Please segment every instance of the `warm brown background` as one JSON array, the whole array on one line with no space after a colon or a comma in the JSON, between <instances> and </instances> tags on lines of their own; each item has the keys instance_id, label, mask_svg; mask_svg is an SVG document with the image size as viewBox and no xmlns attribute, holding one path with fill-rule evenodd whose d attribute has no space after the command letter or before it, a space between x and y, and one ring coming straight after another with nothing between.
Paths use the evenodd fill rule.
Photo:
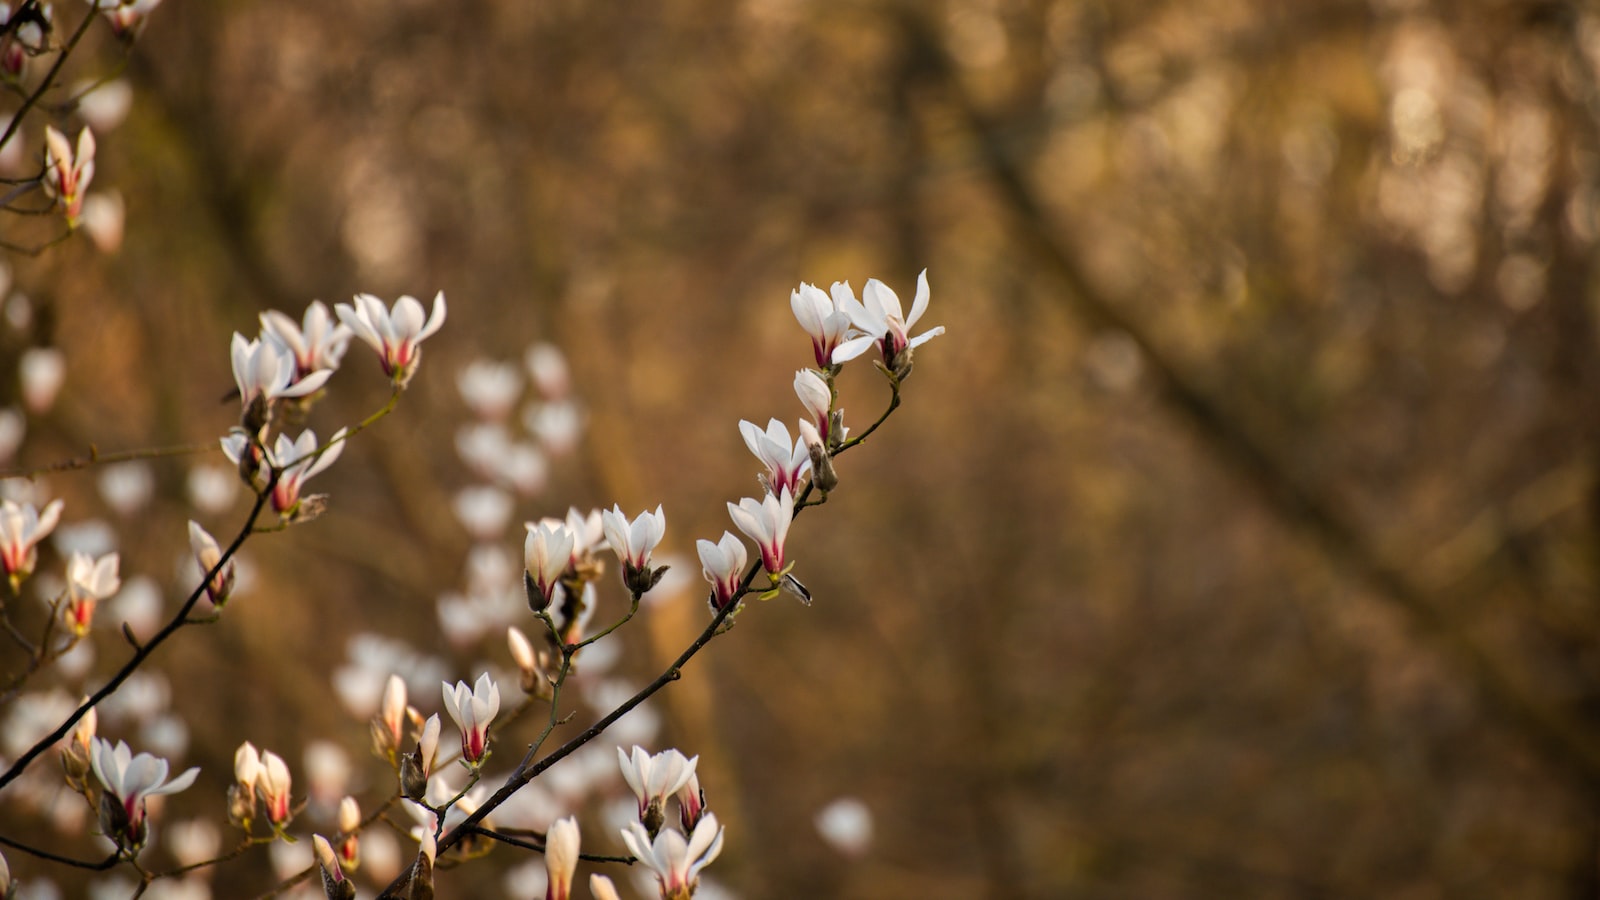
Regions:
<instances>
[{"instance_id":1,"label":"warm brown background","mask_svg":"<svg viewBox=\"0 0 1600 900\"><path fill-rule=\"evenodd\" d=\"M206 776L169 808L197 816L217 807L228 753L244 737L282 748L319 733L361 752L364 734L325 694L347 632L373 629L425 643L467 543L446 504L468 477L453 453L455 371L472 357L515 358L534 339L564 347L591 417L584 451L518 519L581 505L667 506L672 551L727 528L722 503L756 489L735 421L800 414L788 384L810 355L786 302L796 282L883 277L909 302L916 272L928 266L939 338L920 352L901 415L842 465L836 500L797 524L792 553L818 601L757 607L667 692L668 741L703 755L702 778L730 828L714 874L742 897L1591 897L1600 892L1599 368L1595 314L1600 16L1579 3L960 0L897 3L699 0L664 3L168 0L136 50L134 115L103 142L99 179L127 196L129 239L114 259L76 243L19 268L18 284L49 310L70 368L64 401L32 431L24 462L44 463L96 441L104 448L204 440L230 425L226 339L269 306L298 314L309 299L447 291L452 309L400 411L318 480L335 500L326 519L254 546L261 586L222 623L166 653ZM123 533L124 569L167 576L187 512L179 463L161 465L162 499ZM877 842L862 860L843 860L817 838L810 817L838 795L861 796L876 814ZM384 388L364 346L354 346L317 423L327 430L381 403ZM644 678L702 622L692 602L630 634L628 668ZM521 854L504 851L441 882L442 896L475 896ZM879 409L885 390L864 364L842 380L852 421ZM246 896L271 881L254 859L218 872L218 896ZM54 479L74 518L94 509L88 485Z\"/></svg>"}]
</instances>

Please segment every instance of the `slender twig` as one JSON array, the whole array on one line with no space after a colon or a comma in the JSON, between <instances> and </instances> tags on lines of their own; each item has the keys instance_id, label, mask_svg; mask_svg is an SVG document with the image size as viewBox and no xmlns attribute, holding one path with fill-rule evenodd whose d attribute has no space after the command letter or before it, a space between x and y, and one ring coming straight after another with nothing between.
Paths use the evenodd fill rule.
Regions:
<instances>
[{"instance_id":1,"label":"slender twig","mask_svg":"<svg viewBox=\"0 0 1600 900\"><path fill-rule=\"evenodd\" d=\"M535 841L508 833L481 826L473 826L471 832L511 846L543 853L545 849L544 841ZM577 858L592 862L608 862L632 865L638 861L637 857L580 853Z\"/></svg>"},{"instance_id":2,"label":"slender twig","mask_svg":"<svg viewBox=\"0 0 1600 900\"><path fill-rule=\"evenodd\" d=\"M31 479L47 474L84 469L96 465L128 461L190 455L220 450L220 445L214 441L209 442L127 450L104 454L92 445L87 456L60 461L30 470L14 470L0 473L0 479L13 478Z\"/></svg>"},{"instance_id":3,"label":"slender twig","mask_svg":"<svg viewBox=\"0 0 1600 900\"><path fill-rule=\"evenodd\" d=\"M258 496L244 525L216 564L207 572L179 610L152 638L136 648L134 654L112 677L108 682L86 700L55 730L38 741L16 760L0 777L0 790L16 779L38 756L65 736L87 712L116 691L159 646L187 624L185 620L202 596L206 596L207 588L234 556L251 534L255 520L262 510L281 471L274 469L266 487Z\"/></svg>"}]
</instances>

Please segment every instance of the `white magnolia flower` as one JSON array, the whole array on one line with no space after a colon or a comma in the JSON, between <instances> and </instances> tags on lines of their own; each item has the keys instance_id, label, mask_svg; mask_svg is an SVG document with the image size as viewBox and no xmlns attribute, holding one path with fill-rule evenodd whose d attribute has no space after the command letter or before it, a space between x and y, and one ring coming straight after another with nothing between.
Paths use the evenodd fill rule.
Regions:
<instances>
[{"instance_id":1,"label":"white magnolia flower","mask_svg":"<svg viewBox=\"0 0 1600 900\"><path fill-rule=\"evenodd\" d=\"M675 748L652 755L635 744L630 757L619 745L617 752L620 768L624 778L636 796L641 822L652 816L652 808L658 818L662 813L667 797L679 791L695 773L698 757L686 758Z\"/></svg>"},{"instance_id":2,"label":"white magnolia flower","mask_svg":"<svg viewBox=\"0 0 1600 900\"><path fill-rule=\"evenodd\" d=\"M0 566L10 577L14 586L32 573L37 561L36 545L57 526L63 504L61 500L56 500L47 505L41 515L32 504L19 504L10 500L2 500L0 504Z\"/></svg>"},{"instance_id":3,"label":"white magnolia flower","mask_svg":"<svg viewBox=\"0 0 1600 900\"><path fill-rule=\"evenodd\" d=\"M832 363L834 350L845 337L851 323L849 316L839 305L843 296L852 296L847 284L834 283L832 297L810 284L802 283L791 295L791 308L796 318L811 337L817 366L827 369Z\"/></svg>"},{"instance_id":4,"label":"white magnolia flower","mask_svg":"<svg viewBox=\"0 0 1600 900\"><path fill-rule=\"evenodd\" d=\"M876 279L869 280L863 292L864 303L856 301L852 295L841 299L841 306L849 316L853 327L862 333L838 345L831 360L835 365L856 358L874 344L878 345L885 364L892 370L904 351L918 346L945 332L941 325L912 338L907 334L925 312L929 301L929 291L925 269L919 274L917 290L909 318L903 315L900 302L894 291Z\"/></svg>"},{"instance_id":5,"label":"white magnolia flower","mask_svg":"<svg viewBox=\"0 0 1600 900\"><path fill-rule=\"evenodd\" d=\"M703 574L713 587L713 604L718 609L725 607L738 591L748 556L745 545L731 533L725 532L719 542L715 543L702 539L697 541L697 551L703 566Z\"/></svg>"},{"instance_id":6,"label":"white magnolia flower","mask_svg":"<svg viewBox=\"0 0 1600 900\"><path fill-rule=\"evenodd\" d=\"M284 466L274 487L271 499L275 511L284 516L292 515L299 503L303 483L333 464L343 452L345 429L340 429L334 436L327 450L316 456L318 442L315 433L308 430L292 441L286 434L278 434L275 448L270 455L272 465Z\"/></svg>"},{"instance_id":7,"label":"white magnolia flower","mask_svg":"<svg viewBox=\"0 0 1600 900\"><path fill-rule=\"evenodd\" d=\"M825 440L828 435L830 413L833 401L832 391L826 381L812 369L804 369L796 372L794 387L796 394L809 414L811 422Z\"/></svg>"},{"instance_id":8,"label":"white magnolia flower","mask_svg":"<svg viewBox=\"0 0 1600 900\"><path fill-rule=\"evenodd\" d=\"M335 896L336 890L327 887L345 881L345 877L340 866L338 857L329 841L320 834L313 834L313 844L315 856L323 874L324 884L329 896Z\"/></svg>"},{"instance_id":9,"label":"white magnolia flower","mask_svg":"<svg viewBox=\"0 0 1600 900\"><path fill-rule=\"evenodd\" d=\"M199 772L199 768L190 768L176 778L168 780L169 763L165 760L145 753L133 754L126 743L120 741L114 746L102 738L93 738L92 769L109 796L120 810L120 815L111 822L112 836L123 847L137 847L143 844L146 832L146 801L148 797L176 793L191 786Z\"/></svg>"},{"instance_id":10,"label":"white magnolia flower","mask_svg":"<svg viewBox=\"0 0 1600 900\"><path fill-rule=\"evenodd\" d=\"M784 489L779 496L768 495L760 502L750 498L743 498L738 505L728 504L729 513L737 527L758 545L765 569L772 575L780 575L784 567L784 548L787 532L794 514L794 501L789 489Z\"/></svg>"},{"instance_id":11,"label":"white magnolia flower","mask_svg":"<svg viewBox=\"0 0 1600 900\"><path fill-rule=\"evenodd\" d=\"M74 552L69 558L67 568L68 600L63 612L70 630L80 637L88 632L97 602L113 595L120 589L121 583L118 573L119 556L116 552L105 555L96 560L87 554Z\"/></svg>"},{"instance_id":12,"label":"white magnolia flower","mask_svg":"<svg viewBox=\"0 0 1600 900\"><path fill-rule=\"evenodd\" d=\"M527 536L525 543L525 569L529 583L542 599L540 609L547 608L552 602L559 579L569 565L576 540L572 530L562 523L546 520L538 523L526 522ZM534 603L534 598L530 597L530 604Z\"/></svg>"},{"instance_id":13,"label":"white magnolia flower","mask_svg":"<svg viewBox=\"0 0 1600 900\"><path fill-rule=\"evenodd\" d=\"M591 892L595 900L620 900L620 896L610 878L593 872L590 879Z\"/></svg>"},{"instance_id":14,"label":"white magnolia flower","mask_svg":"<svg viewBox=\"0 0 1600 900\"><path fill-rule=\"evenodd\" d=\"M353 333L345 324L334 324L326 306L319 299L307 306L301 325L280 311L272 310L261 313L260 318L263 338L272 342L292 356L296 367L294 380L298 381L316 372L337 370Z\"/></svg>"},{"instance_id":15,"label":"white magnolia flower","mask_svg":"<svg viewBox=\"0 0 1600 900\"><path fill-rule=\"evenodd\" d=\"M602 523L607 542L623 563L625 581L631 589L642 595L652 587L653 574L650 570L651 555L664 536L665 515L659 504L654 513L643 511L630 523L618 505L602 513Z\"/></svg>"},{"instance_id":16,"label":"white magnolia flower","mask_svg":"<svg viewBox=\"0 0 1600 900\"><path fill-rule=\"evenodd\" d=\"M294 354L271 339L248 340L235 331L232 339L231 350L232 367L243 405L248 410L257 399L268 404L279 397L292 398L305 396L321 388L331 375L331 370L324 370L297 377L297 365Z\"/></svg>"},{"instance_id":17,"label":"white magnolia flower","mask_svg":"<svg viewBox=\"0 0 1600 900\"><path fill-rule=\"evenodd\" d=\"M291 774L283 759L271 751L262 751L260 755L260 776L256 784L257 790L266 809L269 821L278 829L286 826L292 814L291 793Z\"/></svg>"},{"instance_id":18,"label":"white magnolia flower","mask_svg":"<svg viewBox=\"0 0 1600 900\"><path fill-rule=\"evenodd\" d=\"M771 418L765 432L753 423L741 419L739 427L748 448L766 467L766 483L770 491L775 494L787 489L792 493L797 489L800 479L810 468L810 455L803 442L791 439L786 424Z\"/></svg>"},{"instance_id":19,"label":"white magnolia flower","mask_svg":"<svg viewBox=\"0 0 1600 900\"><path fill-rule=\"evenodd\" d=\"M148 15L160 4L162 0L91 0L94 6L105 15L114 32L120 36L136 34L141 28Z\"/></svg>"},{"instance_id":20,"label":"white magnolia flower","mask_svg":"<svg viewBox=\"0 0 1600 900\"><path fill-rule=\"evenodd\" d=\"M43 413L52 406L64 382L66 371L64 353L57 347L31 347L22 353L19 362L19 375L21 382L21 393L24 406L33 413Z\"/></svg>"},{"instance_id":21,"label":"white magnolia flower","mask_svg":"<svg viewBox=\"0 0 1600 900\"><path fill-rule=\"evenodd\" d=\"M191 520L188 525L191 548L203 577L217 567L222 559L222 551L216 540L197 523ZM204 585L207 596L213 606L220 607L225 603L232 591L236 577L236 564L232 558Z\"/></svg>"},{"instance_id":22,"label":"white magnolia flower","mask_svg":"<svg viewBox=\"0 0 1600 900\"><path fill-rule=\"evenodd\" d=\"M541 518L540 523L554 528L564 526L572 536L573 540L567 563L569 567L576 567L595 551L606 538L603 518L600 510L595 509L586 514L581 512L575 507L569 507L568 513L564 520L551 517Z\"/></svg>"},{"instance_id":23,"label":"white magnolia flower","mask_svg":"<svg viewBox=\"0 0 1600 900\"><path fill-rule=\"evenodd\" d=\"M660 896L666 900L687 900L698 885L698 873L719 855L722 848L722 829L713 814L707 812L688 840L674 828L663 828L652 843L645 828L631 821L622 831L624 841L631 853L646 867L655 872L660 888Z\"/></svg>"},{"instance_id":24,"label":"white magnolia flower","mask_svg":"<svg viewBox=\"0 0 1600 900\"><path fill-rule=\"evenodd\" d=\"M515 405L523 387L522 374L514 363L499 363L476 358L457 374L457 388L463 400L479 418L490 420L503 420Z\"/></svg>"},{"instance_id":25,"label":"white magnolia flower","mask_svg":"<svg viewBox=\"0 0 1600 900\"><path fill-rule=\"evenodd\" d=\"M410 380L420 359L420 343L438 331L446 317L446 300L442 291L435 296L431 313L424 322L423 305L412 296L401 296L390 311L375 295L357 293L352 304L338 304L335 309L338 317L353 333L377 351L384 370L396 384L402 387Z\"/></svg>"},{"instance_id":26,"label":"white magnolia flower","mask_svg":"<svg viewBox=\"0 0 1600 900\"><path fill-rule=\"evenodd\" d=\"M70 229L77 227L86 193L95 173L95 141L92 131L86 127L80 131L75 152L65 135L50 126L46 126L46 159L43 186L47 194L63 209Z\"/></svg>"},{"instance_id":27,"label":"white magnolia flower","mask_svg":"<svg viewBox=\"0 0 1600 900\"><path fill-rule=\"evenodd\" d=\"M471 688L462 680L453 687L446 682L443 686L443 698L446 711L457 724L461 732L462 757L469 763L477 763L483 759L487 748L487 728L498 712L500 703L498 687L486 673L482 673Z\"/></svg>"},{"instance_id":28,"label":"white magnolia flower","mask_svg":"<svg viewBox=\"0 0 1600 900\"><path fill-rule=\"evenodd\" d=\"M544 854L547 875L546 900L570 900L572 883L578 858L580 843L580 831L575 818L568 816L554 822L547 831Z\"/></svg>"}]
</instances>

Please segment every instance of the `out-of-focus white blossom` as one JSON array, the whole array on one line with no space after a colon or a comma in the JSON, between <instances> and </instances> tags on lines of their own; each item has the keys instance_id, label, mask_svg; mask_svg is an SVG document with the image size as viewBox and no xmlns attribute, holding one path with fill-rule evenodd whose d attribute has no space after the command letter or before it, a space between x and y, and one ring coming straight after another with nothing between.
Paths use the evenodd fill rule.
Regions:
<instances>
[{"instance_id":1,"label":"out-of-focus white blossom","mask_svg":"<svg viewBox=\"0 0 1600 900\"><path fill-rule=\"evenodd\" d=\"M26 434L26 418L20 410L13 408L0 409L0 464L9 462L21 444Z\"/></svg>"},{"instance_id":2,"label":"out-of-focus white blossom","mask_svg":"<svg viewBox=\"0 0 1600 900\"><path fill-rule=\"evenodd\" d=\"M871 812L862 801L853 797L844 797L836 800L819 810L814 819L814 824L820 836L837 851L848 856L860 856L870 847L873 835L873 822Z\"/></svg>"},{"instance_id":3,"label":"out-of-focus white blossom","mask_svg":"<svg viewBox=\"0 0 1600 900\"><path fill-rule=\"evenodd\" d=\"M297 382L316 372L337 370L353 333L345 324L335 324L326 307L320 300L315 300L306 308L301 324L277 310L269 310L259 314L263 338L274 343L293 358L296 367L293 381Z\"/></svg>"},{"instance_id":4,"label":"out-of-focus white blossom","mask_svg":"<svg viewBox=\"0 0 1600 900\"><path fill-rule=\"evenodd\" d=\"M523 416L524 425L536 436L551 455L559 457L571 453L575 448L582 431L583 417L577 405L569 400L564 400L533 405L525 408Z\"/></svg>"},{"instance_id":5,"label":"out-of-focus white blossom","mask_svg":"<svg viewBox=\"0 0 1600 900\"><path fill-rule=\"evenodd\" d=\"M92 0L94 6L103 13L116 34L123 37L135 36L142 28L149 14L160 4L162 0Z\"/></svg>"},{"instance_id":6,"label":"out-of-focus white blossom","mask_svg":"<svg viewBox=\"0 0 1600 900\"><path fill-rule=\"evenodd\" d=\"M102 498L118 515L129 516L143 508L149 501L154 491L154 478L149 465L141 459L104 466L97 479L97 485Z\"/></svg>"},{"instance_id":7,"label":"out-of-focus white blossom","mask_svg":"<svg viewBox=\"0 0 1600 900\"><path fill-rule=\"evenodd\" d=\"M189 471L186 484L189 500L200 512L216 515L229 509L236 495L239 482L236 467L226 467L218 465L203 464L196 466Z\"/></svg>"},{"instance_id":8,"label":"out-of-focus white blossom","mask_svg":"<svg viewBox=\"0 0 1600 900\"><path fill-rule=\"evenodd\" d=\"M378 298L369 294L356 294L352 304L337 304L336 311L338 317L353 333L377 351L384 371L397 386L403 387L408 383L420 361L420 343L438 331L446 318L447 310L445 297L442 291L435 296L431 313L425 320L422 304L412 296L401 296L389 310Z\"/></svg>"},{"instance_id":9,"label":"out-of-focus white blossom","mask_svg":"<svg viewBox=\"0 0 1600 900\"><path fill-rule=\"evenodd\" d=\"M216 825L208 819L190 819L171 823L164 828L165 845L180 865L189 866L216 858L220 850L222 837Z\"/></svg>"},{"instance_id":10,"label":"out-of-focus white blossom","mask_svg":"<svg viewBox=\"0 0 1600 900\"><path fill-rule=\"evenodd\" d=\"M523 387L522 375L514 364L478 359L468 364L457 374L457 388L464 402L478 417L488 420L503 420L515 405Z\"/></svg>"},{"instance_id":11,"label":"out-of-focus white blossom","mask_svg":"<svg viewBox=\"0 0 1600 900\"><path fill-rule=\"evenodd\" d=\"M352 773L352 765L348 754L341 746L331 741L318 739L309 742L304 749L303 760L309 799L316 807L317 814L323 815L334 810L339 800L347 791Z\"/></svg>"},{"instance_id":12,"label":"out-of-focus white blossom","mask_svg":"<svg viewBox=\"0 0 1600 900\"><path fill-rule=\"evenodd\" d=\"M87 126L80 131L75 149L64 135L51 126L46 126L46 158L43 186L47 194L63 209L69 228L77 228L87 189L94 176L96 147L93 133Z\"/></svg>"},{"instance_id":13,"label":"out-of-focus white blossom","mask_svg":"<svg viewBox=\"0 0 1600 900\"><path fill-rule=\"evenodd\" d=\"M0 565L11 579L14 588L33 571L37 561L37 544L57 526L63 504L56 499L46 506L42 514L31 504L20 504L4 499L0 504Z\"/></svg>"},{"instance_id":14,"label":"out-of-focus white blossom","mask_svg":"<svg viewBox=\"0 0 1600 900\"><path fill-rule=\"evenodd\" d=\"M343 452L345 429L341 428L333 437L328 448L319 455L315 454L319 445L314 431L305 431L296 439L291 440L287 435L279 434L271 458L272 464L284 467L273 489L272 504L275 511L284 516L293 516L300 502L303 483L333 464Z\"/></svg>"},{"instance_id":15,"label":"out-of-focus white blossom","mask_svg":"<svg viewBox=\"0 0 1600 900\"><path fill-rule=\"evenodd\" d=\"M85 554L75 553L69 558L67 568L68 598L63 613L68 629L81 638L89 630L96 604L116 593L121 584L118 573L119 557L115 552L96 560Z\"/></svg>"},{"instance_id":16,"label":"out-of-focus white blossom","mask_svg":"<svg viewBox=\"0 0 1600 900\"><path fill-rule=\"evenodd\" d=\"M330 370L321 370L297 376L298 366L293 352L271 338L248 340L235 331L231 345L231 357L234 374L243 404L248 410L258 399L269 404L279 397L296 398L306 396L321 388L332 374Z\"/></svg>"},{"instance_id":17,"label":"out-of-focus white blossom","mask_svg":"<svg viewBox=\"0 0 1600 900\"><path fill-rule=\"evenodd\" d=\"M529 348L524 359L525 365L535 385L546 400L553 401L563 399L571 389L570 371L564 355L559 348L547 343L538 343Z\"/></svg>"},{"instance_id":18,"label":"out-of-focus white blossom","mask_svg":"<svg viewBox=\"0 0 1600 900\"><path fill-rule=\"evenodd\" d=\"M458 519L473 537L486 541L498 539L504 532L513 510L513 499L502 490L490 486L477 485L463 488L454 495L452 505Z\"/></svg>"},{"instance_id":19,"label":"out-of-focus white blossom","mask_svg":"<svg viewBox=\"0 0 1600 900\"><path fill-rule=\"evenodd\" d=\"M127 78L116 78L110 80L94 79L80 81L74 85L72 92L76 99L78 116L96 132L103 133L111 131L124 121L131 107L133 99L133 89Z\"/></svg>"},{"instance_id":20,"label":"out-of-focus white blossom","mask_svg":"<svg viewBox=\"0 0 1600 900\"><path fill-rule=\"evenodd\" d=\"M125 236L126 214L125 202L120 192L113 189L88 194L83 202L81 216L81 226L99 252L111 254L119 250Z\"/></svg>"},{"instance_id":21,"label":"out-of-focus white blossom","mask_svg":"<svg viewBox=\"0 0 1600 900\"><path fill-rule=\"evenodd\" d=\"M53 404L63 384L66 372L64 354L56 347L32 347L22 353L19 362L19 373L23 403L28 411L37 414L45 413Z\"/></svg>"}]
</instances>

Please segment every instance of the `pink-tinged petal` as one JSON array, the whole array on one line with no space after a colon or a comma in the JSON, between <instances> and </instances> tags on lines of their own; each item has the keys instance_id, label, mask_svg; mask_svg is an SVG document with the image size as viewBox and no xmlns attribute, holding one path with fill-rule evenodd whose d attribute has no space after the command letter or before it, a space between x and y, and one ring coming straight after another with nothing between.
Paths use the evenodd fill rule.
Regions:
<instances>
[{"instance_id":1,"label":"pink-tinged petal","mask_svg":"<svg viewBox=\"0 0 1600 900\"><path fill-rule=\"evenodd\" d=\"M352 334L382 353L382 341L377 333L361 314L358 307L345 304L336 304L335 312L342 324L351 330Z\"/></svg>"}]
</instances>

